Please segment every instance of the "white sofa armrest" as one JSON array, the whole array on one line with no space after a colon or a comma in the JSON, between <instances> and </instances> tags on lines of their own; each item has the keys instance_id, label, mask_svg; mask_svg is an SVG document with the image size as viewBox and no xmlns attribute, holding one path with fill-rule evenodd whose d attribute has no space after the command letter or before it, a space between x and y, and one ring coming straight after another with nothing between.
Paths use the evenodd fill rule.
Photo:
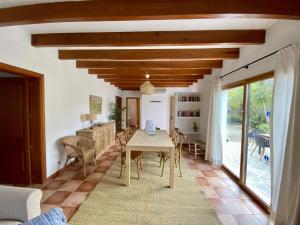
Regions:
<instances>
[{"instance_id":1,"label":"white sofa armrest","mask_svg":"<svg viewBox=\"0 0 300 225\"><path fill-rule=\"evenodd\" d=\"M42 191L38 189L26 188L15 187L7 186L0 185L0 220L16 220L20 221L25 222L41 214L40 202L42 197Z\"/></svg>"}]
</instances>

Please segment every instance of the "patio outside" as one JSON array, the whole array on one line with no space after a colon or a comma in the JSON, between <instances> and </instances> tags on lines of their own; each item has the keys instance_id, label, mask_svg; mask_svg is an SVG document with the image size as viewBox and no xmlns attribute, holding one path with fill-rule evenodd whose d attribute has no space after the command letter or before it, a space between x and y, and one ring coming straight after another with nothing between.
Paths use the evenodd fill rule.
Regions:
<instances>
[{"instance_id":1,"label":"patio outside","mask_svg":"<svg viewBox=\"0 0 300 225\"><path fill-rule=\"evenodd\" d=\"M246 184L251 190L259 196L262 200L268 204L270 204L271 194L271 180L270 161L267 161L263 158L260 160L259 148L257 147L253 154L251 154L254 149L256 145L249 142L250 144L248 149L247 158ZM227 127L227 137L231 137L228 142L224 141L223 144L224 149L226 149L226 154L223 154L223 164L227 166L234 173L238 175L240 172L240 167L241 145L240 140L235 137L238 137L242 129L241 125L232 125ZM265 155L270 155L270 148L265 148Z\"/></svg>"}]
</instances>

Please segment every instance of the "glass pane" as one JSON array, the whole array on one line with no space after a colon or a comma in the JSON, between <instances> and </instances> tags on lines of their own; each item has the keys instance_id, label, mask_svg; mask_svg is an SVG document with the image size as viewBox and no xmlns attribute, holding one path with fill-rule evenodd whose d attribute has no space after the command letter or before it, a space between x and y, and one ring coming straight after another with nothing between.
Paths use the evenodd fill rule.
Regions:
<instances>
[{"instance_id":1,"label":"glass pane","mask_svg":"<svg viewBox=\"0 0 300 225\"><path fill-rule=\"evenodd\" d=\"M270 205L271 191L270 155L270 144L269 140L270 136L270 121L272 102L273 78L269 79L251 83L249 86L249 102L248 125L248 145L246 177L246 185L263 200Z\"/></svg>"},{"instance_id":2,"label":"glass pane","mask_svg":"<svg viewBox=\"0 0 300 225\"><path fill-rule=\"evenodd\" d=\"M238 177L240 177L241 148L242 137L243 109L243 103L244 87L240 86L235 88L223 91L223 98L222 102L223 106L222 112L223 116L222 129L223 151L223 165Z\"/></svg>"}]
</instances>

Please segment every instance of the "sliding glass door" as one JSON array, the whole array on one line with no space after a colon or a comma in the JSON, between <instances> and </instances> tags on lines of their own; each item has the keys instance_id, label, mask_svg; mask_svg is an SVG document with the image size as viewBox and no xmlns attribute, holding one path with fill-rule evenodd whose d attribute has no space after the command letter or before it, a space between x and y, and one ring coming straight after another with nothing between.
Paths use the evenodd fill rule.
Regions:
<instances>
[{"instance_id":1,"label":"sliding glass door","mask_svg":"<svg viewBox=\"0 0 300 225\"><path fill-rule=\"evenodd\" d=\"M270 205L271 191L271 181L270 158L271 158L270 151L270 121L272 102L273 78L263 80L254 82L248 85L248 104L247 119L247 132L246 152L247 150L246 159L245 184L266 203Z\"/></svg>"},{"instance_id":2,"label":"sliding glass door","mask_svg":"<svg viewBox=\"0 0 300 225\"><path fill-rule=\"evenodd\" d=\"M234 176L238 179L240 184L254 194L263 202L270 206L271 190L271 178L270 161L271 157L270 148L270 123L272 102L273 78L271 74L260 78L245 81L239 85L230 87L223 90L222 129L223 151L223 166Z\"/></svg>"},{"instance_id":3,"label":"sliding glass door","mask_svg":"<svg viewBox=\"0 0 300 225\"><path fill-rule=\"evenodd\" d=\"M240 177L241 156L242 140L243 119L244 97L244 86L240 86L234 88L223 91L223 111L224 115L223 122L223 134L222 138L223 144L223 155L222 157L224 166L233 173L236 177Z\"/></svg>"}]
</instances>

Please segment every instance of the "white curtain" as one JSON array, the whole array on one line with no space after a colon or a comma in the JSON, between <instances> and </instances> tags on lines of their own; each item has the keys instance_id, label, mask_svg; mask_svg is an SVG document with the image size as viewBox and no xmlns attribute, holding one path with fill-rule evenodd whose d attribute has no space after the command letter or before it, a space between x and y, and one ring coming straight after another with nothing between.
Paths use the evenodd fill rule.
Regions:
<instances>
[{"instance_id":1,"label":"white curtain","mask_svg":"<svg viewBox=\"0 0 300 225\"><path fill-rule=\"evenodd\" d=\"M222 103L221 99L222 91L221 82L220 78L214 78L211 82L211 95L209 111L208 122L207 135L206 146L205 159L217 165L221 165L222 161L222 150L221 127L221 109Z\"/></svg>"},{"instance_id":2,"label":"white curtain","mask_svg":"<svg viewBox=\"0 0 300 225\"><path fill-rule=\"evenodd\" d=\"M297 43L277 53L278 58L274 76L273 109L271 136L272 142L271 148L272 154L272 201L271 205L273 216L275 219L275 225L300 225L300 120L300 45Z\"/></svg>"}]
</instances>

